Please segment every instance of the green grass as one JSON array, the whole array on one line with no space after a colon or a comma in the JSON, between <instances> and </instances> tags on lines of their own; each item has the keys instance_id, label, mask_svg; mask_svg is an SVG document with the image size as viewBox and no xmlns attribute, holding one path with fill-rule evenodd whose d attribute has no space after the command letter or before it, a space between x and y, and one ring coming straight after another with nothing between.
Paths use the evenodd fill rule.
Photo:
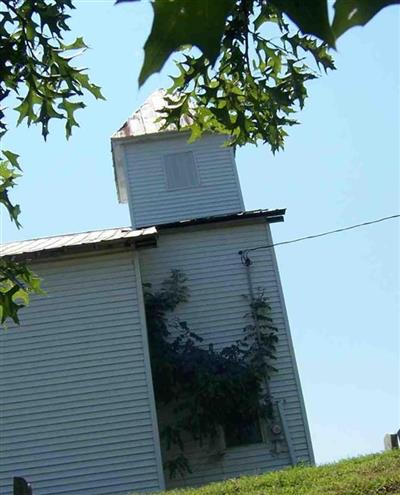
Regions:
<instances>
[{"instance_id":1,"label":"green grass","mask_svg":"<svg viewBox=\"0 0 400 495\"><path fill-rule=\"evenodd\" d=\"M168 495L391 495L400 494L400 450L388 452L355 458L317 467L298 467L290 468L257 476L242 477L208 485L200 488L168 491Z\"/></svg>"}]
</instances>

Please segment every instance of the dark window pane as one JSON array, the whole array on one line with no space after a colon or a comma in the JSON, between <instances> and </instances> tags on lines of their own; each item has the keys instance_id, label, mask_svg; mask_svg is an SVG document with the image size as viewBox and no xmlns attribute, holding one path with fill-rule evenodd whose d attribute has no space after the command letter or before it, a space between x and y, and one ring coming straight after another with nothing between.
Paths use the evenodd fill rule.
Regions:
<instances>
[{"instance_id":1,"label":"dark window pane","mask_svg":"<svg viewBox=\"0 0 400 495\"><path fill-rule=\"evenodd\" d=\"M263 440L259 421L253 421L255 422L240 425L233 428L225 428L225 439L227 447L234 447L238 446L258 443L262 443Z\"/></svg>"}]
</instances>

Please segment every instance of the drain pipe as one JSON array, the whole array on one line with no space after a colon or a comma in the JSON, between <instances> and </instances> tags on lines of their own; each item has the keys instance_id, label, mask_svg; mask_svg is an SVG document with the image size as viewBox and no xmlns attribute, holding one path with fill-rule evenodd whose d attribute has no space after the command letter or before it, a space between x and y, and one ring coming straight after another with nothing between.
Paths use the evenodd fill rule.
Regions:
<instances>
[{"instance_id":1,"label":"drain pipe","mask_svg":"<svg viewBox=\"0 0 400 495\"><path fill-rule=\"evenodd\" d=\"M280 421L288 449L291 463L293 465L297 465L297 457L296 455L285 415L284 406L284 400L273 400L270 390L268 379L265 377L264 383L264 387L272 402L278 411ZM249 257L245 250L238 253L241 257L241 261L245 268L247 279L250 298L252 305L255 300L252 280L251 275L251 266L254 262ZM254 318L256 330L257 340L259 345L261 338L261 332L259 322L257 318ZM279 453L278 440L275 440L275 449L277 453Z\"/></svg>"}]
</instances>

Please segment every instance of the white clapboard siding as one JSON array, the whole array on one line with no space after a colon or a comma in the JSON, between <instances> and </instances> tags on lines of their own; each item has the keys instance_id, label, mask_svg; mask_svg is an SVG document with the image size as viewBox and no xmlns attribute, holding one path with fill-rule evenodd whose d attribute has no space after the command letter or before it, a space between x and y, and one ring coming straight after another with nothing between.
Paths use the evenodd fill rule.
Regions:
<instances>
[{"instance_id":1,"label":"white clapboard siding","mask_svg":"<svg viewBox=\"0 0 400 495\"><path fill-rule=\"evenodd\" d=\"M23 476L33 484L35 495L124 495L128 493L156 491L164 487L160 468L158 432L155 428L153 395L146 354L147 347L141 303L140 283L135 274L133 252L126 252L55 260L35 265L34 269L42 277L47 296L33 298L32 303L23 313L21 327L10 325L8 330L0 332L0 495L11 495L13 476Z\"/></svg>"},{"instance_id":2,"label":"white clapboard siding","mask_svg":"<svg viewBox=\"0 0 400 495\"><path fill-rule=\"evenodd\" d=\"M190 327L205 339L204 345L211 343L220 348L231 344L243 335L243 328L246 322L244 316L248 309L248 304L243 296L249 294L245 268L241 262L237 251L270 243L269 234L264 222L259 220L249 221L240 224L197 227L160 232L158 248L141 252L140 256L143 281L152 283L156 287L166 278L171 269L181 269L187 276L191 299L179 309L178 316L187 321ZM279 330L278 358L275 364L279 371L271 380L271 391L276 399L284 399L287 422L298 461L312 462L313 458L291 342L275 259L270 249L251 252L253 263L251 270L254 288L264 288L271 304L273 321ZM194 472L184 480L174 480L166 482L168 487L199 484L242 474L253 474L290 465L290 459L285 444L280 454L271 453L270 446L266 444L229 448L220 460L206 450L190 442L184 447Z\"/></svg>"},{"instance_id":3,"label":"white clapboard siding","mask_svg":"<svg viewBox=\"0 0 400 495\"><path fill-rule=\"evenodd\" d=\"M159 138L143 142L129 141L121 143L125 166L125 172L132 223L135 227L160 224L214 215L239 212L243 210L243 203L232 148L222 147L226 138L222 136L210 135L206 136L192 144L187 143L188 135L169 137L160 133ZM168 184L168 178L165 168L166 156L187 152L192 152L196 170L196 184L186 188L175 188Z\"/></svg>"}]
</instances>

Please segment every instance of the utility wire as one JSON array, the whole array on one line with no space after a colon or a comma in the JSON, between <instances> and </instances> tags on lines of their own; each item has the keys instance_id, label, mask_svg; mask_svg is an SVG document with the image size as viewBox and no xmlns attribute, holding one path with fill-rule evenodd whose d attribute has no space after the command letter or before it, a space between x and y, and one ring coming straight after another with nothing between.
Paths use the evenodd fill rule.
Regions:
<instances>
[{"instance_id":1,"label":"utility wire","mask_svg":"<svg viewBox=\"0 0 400 495\"><path fill-rule=\"evenodd\" d=\"M396 218L400 217L400 214L397 214L385 217L374 220L353 225L325 232L284 241L275 243L269 245L265 245L247 249L238 252L242 256L242 261L246 261L247 255L250 252L262 249L267 249L276 246L288 244L316 238L334 234L349 230L355 229L377 223Z\"/></svg>"}]
</instances>

